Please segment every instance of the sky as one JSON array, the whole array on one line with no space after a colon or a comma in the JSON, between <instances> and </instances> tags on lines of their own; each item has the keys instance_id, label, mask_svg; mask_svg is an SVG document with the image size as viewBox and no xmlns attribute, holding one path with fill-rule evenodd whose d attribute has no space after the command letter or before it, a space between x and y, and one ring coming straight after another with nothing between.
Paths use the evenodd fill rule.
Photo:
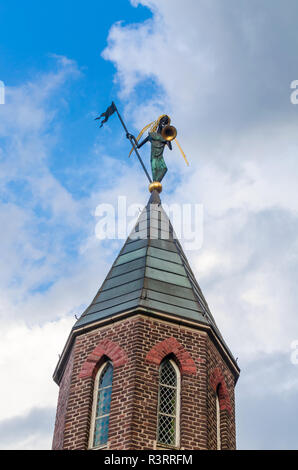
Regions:
<instances>
[{"instance_id":1,"label":"sky","mask_svg":"<svg viewBox=\"0 0 298 470\"><path fill-rule=\"evenodd\" d=\"M297 199L298 143L297 136L298 108L291 100L291 82L298 79L297 54L298 48L297 1L257 0L117 0L107 2L90 0L84 4L71 0L44 2L0 1L0 79L5 85L5 103L0 105L0 312L1 334L0 351L1 389L0 412L0 449L50 449L51 445L58 392L52 374L75 319L92 300L124 240L99 240L95 234L98 204L117 204L118 195L127 197L128 204L146 204L148 197L147 182L136 159L128 158L129 144L116 116L112 116L101 130L94 118L115 101L130 131L136 135L143 126L165 112L170 115L190 164L186 166L177 148L164 154L169 170L163 182L162 202L202 204L204 211L204 237L201 249L185 251L223 337L238 362L241 372L236 388L237 449L297 449L298 379L297 342L298 206ZM144 147L141 153L148 167L148 150Z\"/></svg>"}]
</instances>

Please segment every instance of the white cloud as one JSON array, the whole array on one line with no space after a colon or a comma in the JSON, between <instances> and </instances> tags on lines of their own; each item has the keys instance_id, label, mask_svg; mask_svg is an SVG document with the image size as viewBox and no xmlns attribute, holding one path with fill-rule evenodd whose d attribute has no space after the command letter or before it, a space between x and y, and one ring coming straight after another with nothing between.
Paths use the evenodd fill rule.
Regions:
<instances>
[{"instance_id":1,"label":"white cloud","mask_svg":"<svg viewBox=\"0 0 298 470\"><path fill-rule=\"evenodd\" d=\"M56 406L58 390L57 385L53 382L52 377L58 359L58 355L62 350L73 323L73 318L65 318L54 322L48 322L41 326L35 325L28 328L24 322L19 322L9 326L1 325L2 337L0 347L0 365L2 377L6 377L1 386L1 394L0 415L2 420L22 415L35 407L51 407Z\"/></svg>"}]
</instances>

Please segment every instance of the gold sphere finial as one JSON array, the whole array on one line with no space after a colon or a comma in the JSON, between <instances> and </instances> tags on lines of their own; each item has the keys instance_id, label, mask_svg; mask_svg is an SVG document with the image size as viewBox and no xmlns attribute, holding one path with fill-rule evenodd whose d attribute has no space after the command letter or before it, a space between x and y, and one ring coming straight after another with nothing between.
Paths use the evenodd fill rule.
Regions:
<instances>
[{"instance_id":1,"label":"gold sphere finial","mask_svg":"<svg viewBox=\"0 0 298 470\"><path fill-rule=\"evenodd\" d=\"M159 193L163 192L162 191L162 184L160 182L156 181L155 181L151 183L150 182L149 189L149 190L151 194L153 190L155 190Z\"/></svg>"}]
</instances>

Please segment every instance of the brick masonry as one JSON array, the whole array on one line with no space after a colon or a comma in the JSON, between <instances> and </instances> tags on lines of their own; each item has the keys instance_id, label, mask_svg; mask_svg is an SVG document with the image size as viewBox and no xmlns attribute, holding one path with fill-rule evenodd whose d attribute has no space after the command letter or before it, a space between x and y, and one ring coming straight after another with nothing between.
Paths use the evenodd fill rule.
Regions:
<instances>
[{"instance_id":1,"label":"brick masonry","mask_svg":"<svg viewBox=\"0 0 298 470\"><path fill-rule=\"evenodd\" d=\"M55 430L53 444L53 449L88 449L94 378L99 367L108 358L113 361L114 370L110 417L108 449L139 450L154 449L156 445L159 364L164 357L169 356L175 360L181 373L180 449L216 449L216 393L219 392L221 421L221 440L223 449L234 449L236 444L235 437L234 392L235 378L228 364L217 347L212 341L206 331L196 329L141 315L137 315L88 332L76 337L60 386Z\"/></svg>"},{"instance_id":2,"label":"brick masonry","mask_svg":"<svg viewBox=\"0 0 298 470\"><path fill-rule=\"evenodd\" d=\"M72 351L69 358L66 368L64 372L62 380L60 384L58 402L56 414L55 428L52 445L53 449L62 449L63 447L65 423L68 401L69 394L73 367L73 351Z\"/></svg>"},{"instance_id":3,"label":"brick masonry","mask_svg":"<svg viewBox=\"0 0 298 470\"><path fill-rule=\"evenodd\" d=\"M127 357L125 352L119 345L108 339L105 339L96 346L93 351L89 354L87 358L83 364L79 376L79 378L95 377L97 370L97 365L101 362L103 357L108 357L113 363L114 369L127 363Z\"/></svg>"},{"instance_id":4,"label":"brick masonry","mask_svg":"<svg viewBox=\"0 0 298 470\"><path fill-rule=\"evenodd\" d=\"M218 392L220 408L221 434L221 443L222 449L236 449L235 409L234 391L235 383L235 379L229 370L225 365L219 352L211 341L208 341L207 350L207 358L209 383L207 397L208 421L208 427L209 431L208 436L208 449L216 449L216 395Z\"/></svg>"}]
</instances>

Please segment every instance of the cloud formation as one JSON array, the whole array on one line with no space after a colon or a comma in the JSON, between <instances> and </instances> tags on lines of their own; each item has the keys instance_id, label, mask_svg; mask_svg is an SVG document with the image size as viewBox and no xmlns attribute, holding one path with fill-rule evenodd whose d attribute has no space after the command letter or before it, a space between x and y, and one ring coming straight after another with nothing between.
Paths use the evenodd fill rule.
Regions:
<instances>
[{"instance_id":1,"label":"cloud formation","mask_svg":"<svg viewBox=\"0 0 298 470\"><path fill-rule=\"evenodd\" d=\"M297 367L290 363L290 344L298 335L296 316L298 298L294 283L298 273L297 254L297 216L296 177L298 173L297 110L290 102L290 84L297 76L295 53L298 41L298 34L294 19L298 12L297 2L289 1L286 10L280 2L270 2L270 8L260 2L187 0L183 4L177 0L133 0L132 5L143 5L152 9L153 17L142 24L132 25L115 24L111 29L104 57L114 63L122 97L127 101L127 112L132 114L136 128L142 128L145 123L143 116L149 121L165 111L170 114L191 165L191 171L184 167L179 154L168 156L170 171L175 174L177 189L164 199L174 202L204 202L204 245L200 252L189 252L188 256L220 329L243 369L237 391L242 423L252 413L256 420L254 429L270 410L268 405L261 416L257 411L266 400L267 389L265 381L254 410L252 401L248 404L245 397L246 368L253 375L254 367L272 368L270 386L276 390L274 400L283 402L283 395L278 365L282 362L292 380L287 381L293 397L297 390ZM242 448L259 448L259 441L265 449L286 446L284 436L264 431L263 427L246 441L249 431L242 431L237 441ZM142 84L148 84L148 99L137 103L136 92ZM164 189L173 187L169 178L164 183ZM289 445L293 445L292 431L288 429ZM254 383L252 378L249 385L253 394Z\"/></svg>"},{"instance_id":2,"label":"cloud formation","mask_svg":"<svg viewBox=\"0 0 298 470\"><path fill-rule=\"evenodd\" d=\"M46 408L42 409L38 408L33 408L29 413L23 416L4 420L0 422L0 449L5 450L12 450L16 449L29 450L47 450L53 433L52 424L54 420L55 412L55 408Z\"/></svg>"},{"instance_id":3,"label":"cloud formation","mask_svg":"<svg viewBox=\"0 0 298 470\"><path fill-rule=\"evenodd\" d=\"M52 379L53 372L70 330L75 321L74 314L80 314L86 304L94 295L111 259L111 251L103 251L94 235L95 224L93 194L88 199L76 198L57 178L51 170L51 159L59 140L59 113L65 106L65 87L82 76L76 63L64 57L54 56L51 71L36 76L34 81L13 88L7 86L5 106L0 107L0 195L1 199L0 210L1 239L0 252L2 267L0 274L0 293L1 297L0 314L2 337L0 348L0 361L1 375L6 378L1 387L0 429L11 423L20 424L17 438L8 443L9 432L2 444L5 448L43 448L51 446L51 434L38 433L37 420L38 415L47 416L52 433L53 423L52 410L56 405L58 388ZM29 427L22 437L21 432L35 415L35 432ZM38 407L38 413L33 410Z\"/></svg>"}]
</instances>

